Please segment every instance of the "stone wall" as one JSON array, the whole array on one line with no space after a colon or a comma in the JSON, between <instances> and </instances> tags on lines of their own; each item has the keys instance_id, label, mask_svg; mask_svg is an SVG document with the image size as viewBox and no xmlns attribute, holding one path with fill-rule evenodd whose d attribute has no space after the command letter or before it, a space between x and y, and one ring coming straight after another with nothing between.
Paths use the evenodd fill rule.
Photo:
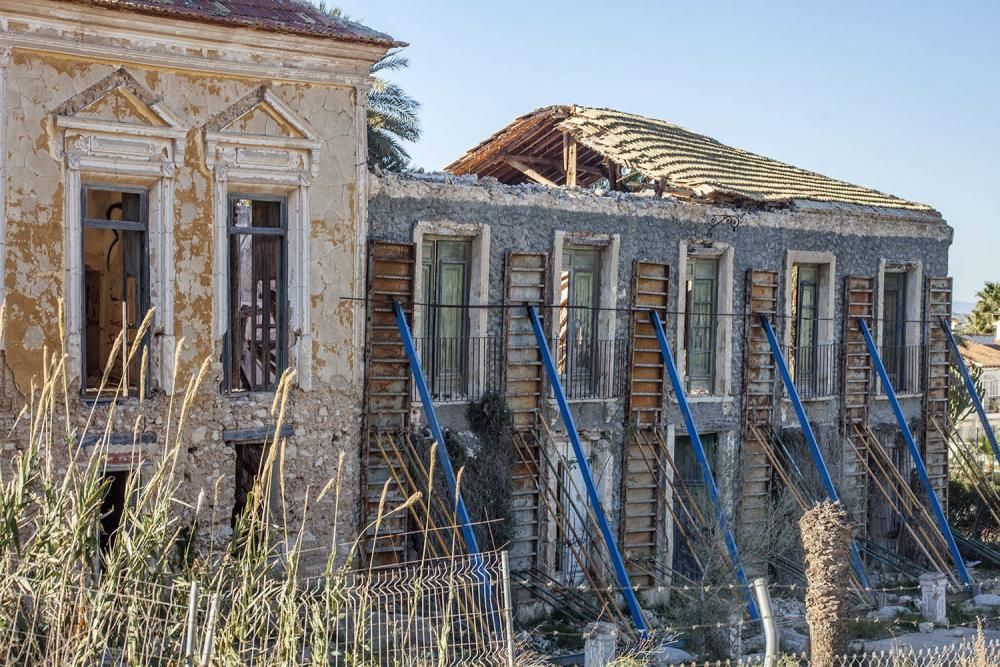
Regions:
<instances>
[{"instance_id":1,"label":"stone wall","mask_svg":"<svg viewBox=\"0 0 1000 667\"><path fill-rule=\"evenodd\" d=\"M383 175L370 180L369 238L412 242L416 228L430 226L447 231L450 224L459 233L474 226L489 226L489 304L503 303L505 255L510 251L549 253L551 270L555 241L566 233L617 235L620 240L615 299L618 308L628 308L634 260L662 261L671 265L670 304L666 331L676 353L677 340L676 311L683 310L678 267L686 244L733 248L731 303L720 304L720 310L732 311L732 316L720 315L718 327L730 327L732 345L727 362L720 365L731 373L725 395L692 399L695 418L703 432L718 433L724 450L719 452L720 491L727 504L735 501L740 439L744 327L745 278L748 268L776 270L784 281L790 251L835 255L834 298L830 314L833 340L841 340L843 309L843 281L846 276L877 276L885 263L920 264L924 276L947 276L952 229L936 214L915 214L799 201L781 209L737 210L612 192L604 194L531 185L509 186L472 177ZM573 406L582 430L600 428L619 449L614 452L616 481L609 488L618 490L624 408L623 401L611 401L596 412L593 405L579 404ZM830 462L840 464L839 398L811 401L806 406ZM672 401L666 404L668 420L678 435L684 434L683 423ZM782 425L793 432L800 428L786 400L780 412ZM711 217L722 213L742 216L737 228L722 223L711 227ZM872 418L878 423L894 423L891 414L879 408L884 399L876 399ZM621 314L616 321L616 337L628 337L628 318ZM905 403L909 418L920 417L919 401ZM499 334L503 317L497 312L491 318L490 330ZM618 513L617 491L607 501ZM781 320L777 324L779 337L786 334ZM549 415L558 423L558 414Z\"/></svg>"}]
</instances>

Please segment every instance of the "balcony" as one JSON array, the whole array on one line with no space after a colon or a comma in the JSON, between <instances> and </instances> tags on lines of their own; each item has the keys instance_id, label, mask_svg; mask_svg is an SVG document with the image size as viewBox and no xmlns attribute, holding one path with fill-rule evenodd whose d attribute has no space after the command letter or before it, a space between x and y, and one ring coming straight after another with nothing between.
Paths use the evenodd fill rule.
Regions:
<instances>
[{"instance_id":1,"label":"balcony","mask_svg":"<svg viewBox=\"0 0 1000 667\"><path fill-rule=\"evenodd\" d=\"M800 398L804 400L834 396L838 394L839 371L841 362L841 345L836 343L808 346L792 347L787 352L787 361L789 370Z\"/></svg>"},{"instance_id":2,"label":"balcony","mask_svg":"<svg viewBox=\"0 0 1000 667\"><path fill-rule=\"evenodd\" d=\"M503 366L504 362L502 338L489 336L484 337L432 338L415 338L414 342L433 400L440 402L464 402L480 400L485 394L502 392ZM414 384L414 400L420 400Z\"/></svg>"},{"instance_id":3,"label":"balcony","mask_svg":"<svg viewBox=\"0 0 1000 667\"><path fill-rule=\"evenodd\" d=\"M561 382L567 398L571 400L620 398L626 395L629 344L627 340L595 340L584 346L561 343L558 349L557 362Z\"/></svg>"},{"instance_id":4,"label":"balcony","mask_svg":"<svg viewBox=\"0 0 1000 667\"><path fill-rule=\"evenodd\" d=\"M921 393L921 384L922 364L924 356L924 345L888 346L883 345L880 349L879 353L893 387L897 395L909 395ZM886 391L880 380L876 379L876 395L885 397Z\"/></svg>"}]
</instances>

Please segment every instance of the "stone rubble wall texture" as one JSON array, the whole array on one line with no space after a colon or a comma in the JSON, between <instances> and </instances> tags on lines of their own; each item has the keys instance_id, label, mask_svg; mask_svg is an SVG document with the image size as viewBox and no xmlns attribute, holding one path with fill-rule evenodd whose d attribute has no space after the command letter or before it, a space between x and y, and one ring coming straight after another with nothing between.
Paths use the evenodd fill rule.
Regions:
<instances>
[{"instance_id":1,"label":"stone rubble wall texture","mask_svg":"<svg viewBox=\"0 0 1000 667\"><path fill-rule=\"evenodd\" d=\"M838 657L847 653L848 643L849 587L844 584L850 579L850 559L851 529L846 510L838 503L822 502L807 510L800 519L799 525L805 553L807 586L806 597L806 618L810 632L810 664L819 667L834 667L838 662Z\"/></svg>"},{"instance_id":2,"label":"stone rubble wall texture","mask_svg":"<svg viewBox=\"0 0 1000 667\"><path fill-rule=\"evenodd\" d=\"M205 165L201 127L210 119L264 83L321 132L320 171L311 186L311 245L312 391L292 390L287 419L295 431L288 441L285 462L288 509L294 530L302 525L302 510L309 498L304 547L319 551L327 549L333 532L333 495L317 502L319 492L337 473L338 455L346 451L340 535L355 532L360 502L358 460L362 390L359 381L362 356L354 341L355 307L346 297L361 276L354 275L357 225L356 182L360 128L355 126L356 89L346 85L282 82L115 62L95 62L90 59L14 48L7 74L5 151L7 174L6 346L0 382L0 426L5 433L31 387L39 382L43 349L58 349L57 301L64 296L64 161L58 158L51 111L123 66L188 128L184 162L175 175L175 335L186 340L177 371L179 396L204 359L212 359L210 373L193 406L180 461L185 500L193 507L202 492L210 503L215 498L215 526L202 526L218 534L228 531L234 488L235 453L222 439L223 430L271 426L271 394L231 397L220 395L222 340L213 336L213 177ZM135 399L121 402L114 412L114 431L131 432L136 415L143 414L159 441L146 450L153 457L161 450L168 397L156 390L141 407ZM159 45L148 33L115 37L114 46L151 53L205 56L198 48L187 54L177 45ZM24 434L20 428L4 440L5 459L20 447ZM90 407L81 399L73 402L73 421L81 426ZM98 111L127 116L128 106L113 102ZM290 50L286 62L272 63L279 68L295 68L298 57ZM10 21L7 30L31 33L32 25ZM94 423L103 424L108 406L98 406ZM112 448L112 454L125 455L129 448ZM65 35L66 39L86 41L86 36ZM243 129L257 131L253 120ZM96 181L114 184L113 177Z\"/></svg>"},{"instance_id":3,"label":"stone rubble wall texture","mask_svg":"<svg viewBox=\"0 0 1000 667\"><path fill-rule=\"evenodd\" d=\"M503 304L505 258L508 251L548 253L551 261L556 231L621 235L616 297L618 308L629 305L634 260L663 261L671 266L669 312L684 309L678 298L678 265L681 241L720 241L734 247L732 309L739 314L745 306L745 275L749 268L777 270L783 280L787 250L833 252L836 256L834 323L835 340L840 340L843 314L843 280L846 275L876 276L882 259L891 262L923 262L923 276L947 276L952 229L938 215L892 212L861 207L801 202L784 209L748 211L737 229L721 223L709 233L708 215L733 211L697 204L614 193L603 196L580 190L553 189L534 185L507 186L490 179L446 175L412 176L388 174L371 176L369 187L369 237L375 239L411 243L417 223L490 225L489 303ZM732 508L736 500L741 418L744 323L741 317L719 317L719 327L732 326L731 395L722 399L690 401L695 419L702 431L719 433L720 444L733 443L736 447L720 448L716 472L723 502ZM574 411L580 430L601 429L616 444L611 517L619 514L624 402L617 400L598 405L578 403ZM826 457L834 463L840 462L839 399L810 402L806 406ZM798 423L790 409L781 410L782 428L801 439ZM685 432L677 407L668 399L665 414L680 436ZM891 412L878 409L878 399L873 407L873 423L895 424ZM677 349L675 315L667 315L666 334ZM909 419L920 419L919 401L903 401ZM799 460L806 474L818 477L803 446ZM495 314L490 317L490 334L502 334L502 315ZM628 317L617 317L617 337L628 337Z\"/></svg>"}]
</instances>

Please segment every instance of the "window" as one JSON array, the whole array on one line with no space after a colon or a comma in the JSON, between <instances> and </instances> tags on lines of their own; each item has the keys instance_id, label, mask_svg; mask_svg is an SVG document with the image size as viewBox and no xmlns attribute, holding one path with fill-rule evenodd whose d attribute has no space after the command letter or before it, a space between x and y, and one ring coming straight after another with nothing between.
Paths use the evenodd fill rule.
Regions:
<instances>
[{"instance_id":1,"label":"window","mask_svg":"<svg viewBox=\"0 0 1000 667\"><path fill-rule=\"evenodd\" d=\"M907 338L906 334L907 290L907 272L886 272L884 276L883 291L883 362L895 389L902 390L907 386Z\"/></svg>"},{"instance_id":2,"label":"window","mask_svg":"<svg viewBox=\"0 0 1000 667\"><path fill-rule=\"evenodd\" d=\"M711 539L710 526L700 526L694 521L694 517L713 517L714 513L701 469L689 436L676 436L674 450L674 458L680 483L674 485L674 504L676 508L673 535L673 568L675 572L688 578L700 579L703 574L696 553L704 553L705 541ZM711 468L715 470L718 436L714 434L700 434L700 438Z\"/></svg>"},{"instance_id":3,"label":"window","mask_svg":"<svg viewBox=\"0 0 1000 667\"><path fill-rule=\"evenodd\" d=\"M464 239L424 237L422 248L422 303L426 304L421 324L421 339L418 346L421 353L421 363L432 394L435 399L445 400L463 396L467 393L469 346L468 316L470 269L471 241Z\"/></svg>"},{"instance_id":4,"label":"window","mask_svg":"<svg viewBox=\"0 0 1000 667\"><path fill-rule=\"evenodd\" d=\"M585 397L594 394L598 371L595 363L598 356L597 341L599 307L600 267L600 249L567 245L564 249L560 283L559 339L559 369L563 377L564 389L568 397Z\"/></svg>"},{"instance_id":5,"label":"window","mask_svg":"<svg viewBox=\"0 0 1000 667\"><path fill-rule=\"evenodd\" d=\"M252 499L251 495L255 485L260 477L266 448L263 442L256 443L244 443L234 444L235 454L235 469L234 500L231 518L231 526L234 530Z\"/></svg>"},{"instance_id":6,"label":"window","mask_svg":"<svg viewBox=\"0 0 1000 667\"><path fill-rule=\"evenodd\" d=\"M686 328L685 332L686 370L688 391L695 395L712 393L715 381L716 332L719 259L713 258L689 257L687 262L688 272L685 309Z\"/></svg>"},{"instance_id":7,"label":"window","mask_svg":"<svg viewBox=\"0 0 1000 667\"><path fill-rule=\"evenodd\" d=\"M113 546L122 525L125 506L129 499L130 491L134 491L130 486L132 474L126 470L110 470L105 473L105 488L101 499L100 514L99 545L102 557L110 551Z\"/></svg>"},{"instance_id":8,"label":"window","mask_svg":"<svg viewBox=\"0 0 1000 667\"><path fill-rule=\"evenodd\" d=\"M818 363L821 353L819 343L819 330L820 266L812 264L794 265L792 272L792 353L789 360L790 369L799 389L809 386L816 381L819 373Z\"/></svg>"},{"instance_id":9,"label":"window","mask_svg":"<svg viewBox=\"0 0 1000 667\"><path fill-rule=\"evenodd\" d=\"M147 215L147 191L95 186L83 186L82 250L84 271L83 290L83 353L82 383L85 393L96 393L103 385L111 391L121 383L126 393L140 386L141 352L129 362L127 354L149 309ZM115 342L124 332L124 346L111 358Z\"/></svg>"},{"instance_id":10,"label":"window","mask_svg":"<svg viewBox=\"0 0 1000 667\"><path fill-rule=\"evenodd\" d=\"M225 388L231 392L264 391L274 390L287 362L286 229L286 207L284 198L253 197L232 194L229 198L228 236L229 240L228 332L225 341Z\"/></svg>"}]
</instances>

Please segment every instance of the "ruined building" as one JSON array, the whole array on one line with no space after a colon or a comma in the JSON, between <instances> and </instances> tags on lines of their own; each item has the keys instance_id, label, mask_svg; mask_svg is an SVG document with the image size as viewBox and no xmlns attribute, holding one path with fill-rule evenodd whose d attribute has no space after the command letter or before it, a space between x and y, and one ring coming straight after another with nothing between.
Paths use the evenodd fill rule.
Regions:
<instances>
[{"instance_id":1,"label":"ruined building","mask_svg":"<svg viewBox=\"0 0 1000 667\"><path fill-rule=\"evenodd\" d=\"M43 349L59 350L58 302L62 300L71 383L79 397L69 406L81 425L97 400L95 423L102 423L109 406L93 393L106 371L114 383L127 372L132 395L117 404L108 469L119 491L129 470L138 473L132 433L137 413L158 417L145 423L140 437L147 462L163 449L166 405L209 358L209 374L189 422L183 479L189 502L217 502L218 531L226 531L257 470L268 432L274 388L285 366L296 370L287 423L286 471L291 519L297 522L308 495L310 521L304 537L310 546L329 545L333 520L332 496L317 502L319 491L336 471L339 452L356 451L360 426L364 308L344 298L363 295L366 215L366 102L370 66L396 44L390 37L324 14L307 3L278 0L194 0L183 3L130 0L4 2L0 2L0 257L6 315L3 430L41 380ZM148 376L141 382L139 368L106 367L110 344L124 327L133 332L150 306L156 308L148 343ZM346 507L356 506L359 468L349 455L344 487ZM17 433L4 442L9 455L18 445ZM356 515L343 513L344 528L354 528ZM149 396L142 406L136 397L141 384Z\"/></svg>"},{"instance_id":2,"label":"ruined building","mask_svg":"<svg viewBox=\"0 0 1000 667\"><path fill-rule=\"evenodd\" d=\"M587 511L571 453L522 306L538 306L597 482L635 584L648 587L669 582L673 572L697 576L688 509L678 500L679 488L705 500L703 481L644 308L661 312L697 423L717 477L723 503L737 523L742 548L751 564L785 556L789 545L775 540L775 522L788 520L774 508L783 481L769 456L778 441L814 491L822 490L757 317L764 314L772 322L816 435L860 536L894 550L905 537L897 517L870 484L866 449L876 437L908 477L911 464L858 329L857 317L870 322L908 420L920 440L935 488L946 495L947 455L937 423L943 423L946 352L932 318L951 313L947 258L953 231L931 207L829 178L735 148L668 123L606 109L562 106L540 109L519 118L457 159L442 177L385 175L373 178L369 209L369 295L377 300L382 279L406 265L404 282L390 283L413 302L413 327L440 419L457 432L465 431L464 404L491 391L506 395L516 429L525 434L515 475L511 565L573 584L583 580L572 542L600 539L583 525ZM381 409L384 396L368 395L373 428L398 428ZM378 345L369 348L369 373L380 362ZM581 511L547 511L551 505L582 504ZM369 453L369 468L377 472L380 460ZM396 386L405 407L407 387Z\"/></svg>"},{"instance_id":3,"label":"ruined building","mask_svg":"<svg viewBox=\"0 0 1000 667\"><path fill-rule=\"evenodd\" d=\"M6 430L41 373L43 351L58 349L64 327L75 399L69 408L80 425L95 408L99 424L111 407L93 392L103 376L129 383L131 395L116 404L107 470L117 488L163 447L162 419L144 422L137 453L132 432L137 414L160 415L207 358L209 377L191 413L183 473L191 504L203 493L219 520L207 530L224 533L243 502L269 438L275 385L286 367L296 371L285 431L286 512L298 524L308 503L305 546L323 552L335 527L333 496L317 497L329 479L342 474L340 535L353 535L370 521L385 487L397 500L422 489L415 462L389 450L426 425L391 305L403 307L438 415L473 460L477 453L467 406L497 395L510 413L517 447L501 481L511 499L507 515L475 518L510 523L504 541L525 596L540 582L576 584L588 575L589 555L599 550L563 425L555 408L525 306L537 306L604 505L636 585L648 588L669 584L674 572L695 577L699 561L690 508L677 500L680 487L701 498L703 485L646 311L660 312L740 544L758 568L781 555L772 535L785 469L772 460L778 442L812 487L819 488L758 319L772 321L830 468L862 536L891 550L905 537L896 517L873 494L866 452L875 438L908 476L910 463L858 330L858 317L869 321L938 490L946 494L947 452L940 429L947 394L947 350L929 321L951 312L947 257L953 231L933 208L744 152L671 124L604 109L548 106L517 119L435 176L369 174L366 164L366 96L369 67L398 42L295 0L199 0L170 4L150 0L0 1L0 295L7 307L0 417ZM107 361L110 344L123 329L133 333L149 307L155 308L146 378L137 366ZM382 563L407 559L415 547L413 513L397 515L367 547ZM16 432L3 443L8 456L18 447Z\"/></svg>"}]
</instances>

